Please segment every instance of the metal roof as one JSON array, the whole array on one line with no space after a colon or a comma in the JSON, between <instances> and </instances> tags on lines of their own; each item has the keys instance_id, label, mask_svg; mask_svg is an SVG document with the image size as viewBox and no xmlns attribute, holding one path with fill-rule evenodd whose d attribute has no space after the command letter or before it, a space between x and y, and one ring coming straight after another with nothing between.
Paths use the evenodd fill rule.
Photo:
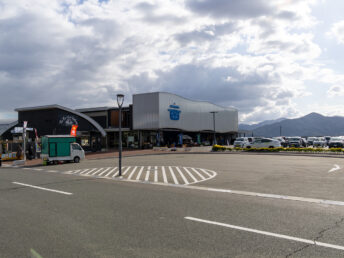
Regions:
<instances>
[{"instance_id":1,"label":"metal roof","mask_svg":"<svg viewBox=\"0 0 344 258\"><path fill-rule=\"evenodd\" d=\"M88 116L75 110L70 109L56 104L52 105L48 105L42 106L30 107L18 108L14 110L18 112L23 111L41 110L50 109L59 109L72 113L85 119L90 122L93 126L95 126L102 135L104 137L106 136L106 132L105 131L95 120Z\"/></svg>"},{"instance_id":2,"label":"metal roof","mask_svg":"<svg viewBox=\"0 0 344 258\"><path fill-rule=\"evenodd\" d=\"M0 127L0 136L8 130L14 126L18 124L18 121L14 121L14 122L7 124L1 124Z\"/></svg>"}]
</instances>

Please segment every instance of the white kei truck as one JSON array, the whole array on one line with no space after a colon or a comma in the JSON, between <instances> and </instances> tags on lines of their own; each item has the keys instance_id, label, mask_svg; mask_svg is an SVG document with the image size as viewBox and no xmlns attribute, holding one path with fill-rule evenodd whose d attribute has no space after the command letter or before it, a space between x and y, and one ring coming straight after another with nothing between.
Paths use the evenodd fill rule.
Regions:
<instances>
[{"instance_id":1,"label":"white kei truck","mask_svg":"<svg viewBox=\"0 0 344 258\"><path fill-rule=\"evenodd\" d=\"M78 163L85 158L85 153L81 146L76 142L76 138L74 136L64 135L47 135L41 138L42 148L41 157L43 160L43 164L57 163L60 161L68 161L66 162L73 161L74 163Z\"/></svg>"}]
</instances>

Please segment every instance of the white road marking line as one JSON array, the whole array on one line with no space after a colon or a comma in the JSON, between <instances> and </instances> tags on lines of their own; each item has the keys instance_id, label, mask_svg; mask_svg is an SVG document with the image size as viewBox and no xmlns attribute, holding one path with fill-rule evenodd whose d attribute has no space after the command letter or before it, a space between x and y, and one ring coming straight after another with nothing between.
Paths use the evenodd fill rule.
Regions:
<instances>
[{"instance_id":1,"label":"white road marking line","mask_svg":"<svg viewBox=\"0 0 344 258\"><path fill-rule=\"evenodd\" d=\"M76 170L74 171L70 171L70 174L75 174L79 172L80 171L82 170Z\"/></svg>"},{"instance_id":2,"label":"white road marking line","mask_svg":"<svg viewBox=\"0 0 344 258\"><path fill-rule=\"evenodd\" d=\"M154 182L158 182L158 173L157 166L155 166L154 175Z\"/></svg>"},{"instance_id":3,"label":"white road marking line","mask_svg":"<svg viewBox=\"0 0 344 258\"><path fill-rule=\"evenodd\" d=\"M119 173L119 166L118 169L114 174L112 177L113 178L115 178Z\"/></svg>"},{"instance_id":4,"label":"white road marking line","mask_svg":"<svg viewBox=\"0 0 344 258\"><path fill-rule=\"evenodd\" d=\"M71 195L74 193L70 193L68 192L62 191L46 188L41 187L28 184L21 183L17 182L11 182L14 184L25 186L37 189L48 191L54 192L67 195Z\"/></svg>"},{"instance_id":5,"label":"white road marking line","mask_svg":"<svg viewBox=\"0 0 344 258\"><path fill-rule=\"evenodd\" d=\"M148 168L146 174L145 181L148 181L151 167L152 166L148 166Z\"/></svg>"},{"instance_id":6,"label":"white road marking line","mask_svg":"<svg viewBox=\"0 0 344 258\"><path fill-rule=\"evenodd\" d=\"M91 175L89 174L95 170L93 169L91 169L91 170L84 174L85 175ZM100 169L96 168L97 170L94 172L100 172L105 168L98 168Z\"/></svg>"},{"instance_id":7,"label":"white road marking line","mask_svg":"<svg viewBox=\"0 0 344 258\"><path fill-rule=\"evenodd\" d=\"M88 170L89 172L89 169L85 169L83 170L79 173L77 174L81 175L87 172Z\"/></svg>"},{"instance_id":8,"label":"white road marking line","mask_svg":"<svg viewBox=\"0 0 344 258\"><path fill-rule=\"evenodd\" d=\"M341 169L339 165L335 164L334 166L335 167L331 169L327 172L329 173L333 172L337 170Z\"/></svg>"},{"instance_id":9,"label":"white road marking line","mask_svg":"<svg viewBox=\"0 0 344 258\"><path fill-rule=\"evenodd\" d=\"M128 178L129 181L135 172L137 168L137 167L136 165L130 174Z\"/></svg>"},{"instance_id":10,"label":"white road marking line","mask_svg":"<svg viewBox=\"0 0 344 258\"><path fill-rule=\"evenodd\" d=\"M250 232L263 235L270 236L283 239L300 242L329 248L340 250L344 250L344 246L335 245L322 242L318 242L318 241L301 238L286 235L274 233L266 231L258 230L255 229L238 226L233 225L214 221L207 220L191 217L184 217L185 219L198 222L215 225L243 231Z\"/></svg>"},{"instance_id":11,"label":"white road marking line","mask_svg":"<svg viewBox=\"0 0 344 258\"><path fill-rule=\"evenodd\" d=\"M94 168L92 169L85 174L86 175L88 175L97 169L98 168ZM92 173L92 175L93 175L93 174Z\"/></svg>"},{"instance_id":12,"label":"white road marking line","mask_svg":"<svg viewBox=\"0 0 344 258\"><path fill-rule=\"evenodd\" d=\"M168 183L166 173L165 168L166 167L162 166L163 179L164 183L168 184L166 183Z\"/></svg>"},{"instance_id":13,"label":"white road marking line","mask_svg":"<svg viewBox=\"0 0 344 258\"><path fill-rule=\"evenodd\" d=\"M37 171L42 171L44 169L35 168L37 169L31 169Z\"/></svg>"},{"instance_id":14,"label":"white road marking line","mask_svg":"<svg viewBox=\"0 0 344 258\"><path fill-rule=\"evenodd\" d=\"M210 177L211 177L211 174L204 169L199 169L206 174Z\"/></svg>"},{"instance_id":15,"label":"white road marking line","mask_svg":"<svg viewBox=\"0 0 344 258\"><path fill-rule=\"evenodd\" d=\"M173 179L173 180L175 184L179 184L179 183L173 171L171 166L169 166L169 170Z\"/></svg>"},{"instance_id":16,"label":"white road marking line","mask_svg":"<svg viewBox=\"0 0 344 258\"><path fill-rule=\"evenodd\" d=\"M139 180L140 177L144 168L144 167L143 165L138 173L137 178L136 176L136 180Z\"/></svg>"},{"instance_id":17,"label":"white road marking line","mask_svg":"<svg viewBox=\"0 0 344 258\"><path fill-rule=\"evenodd\" d=\"M105 176L106 177L107 177L117 169L117 167L114 167L113 169L108 172ZM97 176L102 176L103 172L102 173Z\"/></svg>"},{"instance_id":18,"label":"white road marking line","mask_svg":"<svg viewBox=\"0 0 344 258\"><path fill-rule=\"evenodd\" d=\"M59 171L53 170L46 170L46 172L55 173Z\"/></svg>"},{"instance_id":19,"label":"white road marking line","mask_svg":"<svg viewBox=\"0 0 344 258\"><path fill-rule=\"evenodd\" d=\"M31 170L31 168L22 168L25 170Z\"/></svg>"},{"instance_id":20,"label":"white road marking line","mask_svg":"<svg viewBox=\"0 0 344 258\"><path fill-rule=\"evenodd\" d=\"M189 176L195 181L193 182L197 182L198 181L189 170L185 167L182 168L189 174Z\"/></svg>"},{"instance_id":21,"label":"white road marking line","mask_svg":"<svg viewBox=\"0 0 344 258\"><path fill-rule=\"evenodd\" d=\"M104 173L110 169L112 168L110 167L107 168L100 173L100 175ZM94 172L91 174L93 176L101 171L100 169L100 171L98 170ZM92 171L90 173L95 170L97 169L96 167L96 169L92 169Z\"/></svg>"},{"instance_id":22,"label":"white road marking line","mask_svg":"<svg viewBox=\"0 0 344 258\"><path fill-rule=\"evenodd\" d=\"M198 175L200 176L198 177L201 177L204 181L205 177L201 174L194 168L190 168Z\"/></svg>"},{"instance_id":23,"label":"white road marking line","mask_svg":"<svg viewBox=\"0 0 344 258\"><path fill-rule=\"evenodd\" d=\"M124 176L129 170L131 167L132 166L128 166L126 170L124 171L122 175Z\"/></svg>"},{"instance_id":24,"label":"white road marking line","mask_svg":"<svg viewBox=\"0 0 344 258\"><path fill-rule=\"evenodd\" d=\"M176 167L177 170L184 181L186 185L190 183L188 181L182 172L179 167Z\"/></svg>"}]
</instances>

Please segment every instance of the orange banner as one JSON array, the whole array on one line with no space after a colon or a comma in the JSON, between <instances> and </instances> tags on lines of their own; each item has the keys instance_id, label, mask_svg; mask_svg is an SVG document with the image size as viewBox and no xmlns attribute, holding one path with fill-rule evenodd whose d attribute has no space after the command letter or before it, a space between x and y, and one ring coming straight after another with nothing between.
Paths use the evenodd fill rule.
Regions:
<instances>
[{"instance_id":1,"label":"orange banner","mask_svg":"<svg viewBox=\"0 0 344 258\"><path fill-rule=\"evenodd\" d=\"M71 130L70 135L76 137L76 133L78 126L79 125L72 125L72 126Z\"/></svg>"}]
</instances>

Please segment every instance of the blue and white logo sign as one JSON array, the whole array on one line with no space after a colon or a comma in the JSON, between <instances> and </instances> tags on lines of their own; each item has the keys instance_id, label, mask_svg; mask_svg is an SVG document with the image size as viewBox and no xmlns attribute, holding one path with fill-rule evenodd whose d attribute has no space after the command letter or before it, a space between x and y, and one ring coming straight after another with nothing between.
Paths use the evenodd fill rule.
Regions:
<instances>
[{"instance_id":1,"label":"blue and white logo sign","mask_svg":"<svg viewBox=\"0 0 344 258\"><path fill-rule=\"evenodd\" d=\"M170 119L173 120L179 120L180 118L180 112L182 111L178 110L181 108L178 106L174 103L175 104L168 106L171 107L167 110L170 112Z\"/></svg>"}]
</instances>

